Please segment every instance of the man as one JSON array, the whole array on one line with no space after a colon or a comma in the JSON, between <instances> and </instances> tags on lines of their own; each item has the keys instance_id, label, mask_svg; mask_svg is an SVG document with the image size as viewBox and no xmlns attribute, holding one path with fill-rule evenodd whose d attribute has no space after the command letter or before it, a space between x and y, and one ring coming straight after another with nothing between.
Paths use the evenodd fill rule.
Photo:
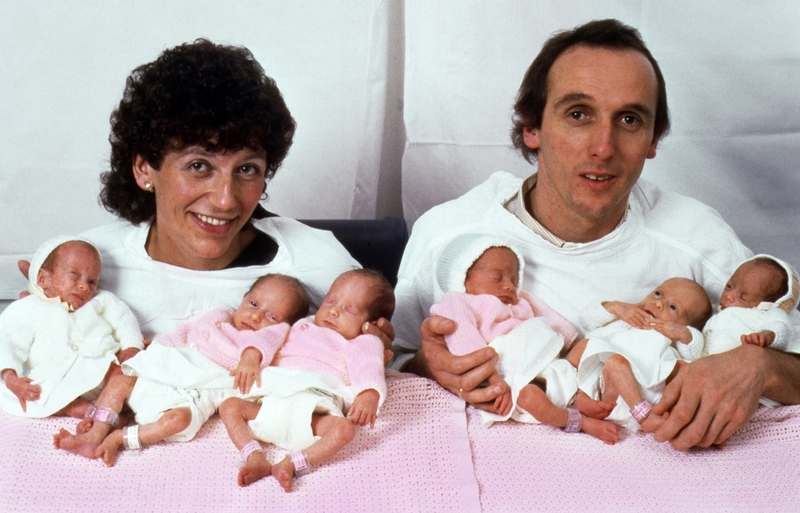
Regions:
<instances>
[{"instance_id":1,"label":"man","mask_svg":"<svg viewBox=\"0 0 800 513\"><path fill-rule=\"evenodd\" d=\"M579 311L591 302L606 299L633 301L667 278L680 275L700 282L716 302L726 279L738 263L751 254L714 210L692 199L663 191L639 179L645 160L655 157L659 140L669 129L665 84L657 63L645 46L638 31L615 20L601 20L550 37L527 72L518 95L512 139L528 161L538 160L538 172L524 181L500 172L462 197L432 209L417 221L401 266L397 290L395 358L393 365L434 379L475 406L486 407L503 391L497 387L477 388L492 372L498 357L490 347L458 358L447 351L443 336L454 331L453 321L439 317L424 319L444 291L437 286L435 264L439 251L450 239L463 232L484 232L504 236L524 251L526 262L524 287L577 325ZM654 434L658 441L668 440L678 449L724 443L754 412L761 394L782 403L800 403L800 360L768 349L744 346L733 351L700 360L683 368L653 410L659 413L670 411L669 420Z\"/></svg>"}]
</instances>

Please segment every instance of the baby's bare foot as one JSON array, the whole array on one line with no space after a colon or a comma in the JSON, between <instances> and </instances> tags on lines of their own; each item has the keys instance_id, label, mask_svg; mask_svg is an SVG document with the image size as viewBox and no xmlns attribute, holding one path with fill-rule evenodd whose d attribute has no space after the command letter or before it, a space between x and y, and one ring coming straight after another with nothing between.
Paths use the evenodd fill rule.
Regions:
<instances>
[{"instance_id":1,"label":"baby's bare foot","mask_svg":"<svg viewBox=\"0 0 800 513\"><path fill-rule=\"evenodd\" d=\"M263 452L257 452L250 455L245 464L240 470L238 476L238 485L241 487L247 486L271 474L272 467L267 461ZM289 487L289 492L291 488L291 476Z\"/></svg>"},{"instance_id":2,"label":"baby's bare foot","mask_svg":"<svg viewBox=\"0 0 800 513\"><path fill-rule=\"evenodd\" d=\"M597 419L605 419L611 412L614 408L616 403L612 401L604 401L592 399L585 393L581 391L578 391L574 403L574 407L585 416Z\"/></svg>"},{"instance_id":3,"label":"baby's bare foot","mask_svg":"<svg viewBox=\"0 0 800 513\"><path fill-rule=\"evenodd\" d=\"M650 433L654 432L664 423L665 419L661 415L657 415L651 412L640 424L641 430L645 433Z\"/></svg>"},{"instance_id":4,"label":"baby's bare foot","mask_svg":"<svg viewBox=\"0 0 800 513\"><path fill-rule=\"evenodd\" d=\"M271 474L277 479L279 483L286 492L291 492L292 486L292 480L294 473L294 466L288 456L282 460L271 468Z\"/></svg>"},{"instance_id":5,"label":"baby's bare foot","mask_svg":"<svg viewBox=\"0 0 800 513\"><path fill-rule=\"evenodd\" d=\"M83 418L76 426L76 434L83 434L89 432L93 424L93 420L89 418Z\"/></svg>"},{"instance_id":6,"label":"baby's bare foot","mask_svg":"<svg viewBox=\"0 0 800 513\"><path fill-rule=\"evenodd\" d=\"M90 459L94 459L97 457L95 453L102 440L96 440L95 437L91 436L91 432L78 435L73 435L63 428L54 436L53 443L56 448L65 450L69 452L83 456Z\"/></svg>"},{"instance_id":7,"label":"baby's bare foot","mask_svg":"<svg viewBox=\"0 0 800 513\"><path fill-rule=\"evenodd\" d=\"M591 417L586 417L584 416L581 429L582 431L599 439L610 445L612 445L618 441L619 437L619 427L609 421L596 419Z\"/></svg>"},{"instance_id":8,"label":"baby's bare foot","mask_svg":"<svg viewBox=\"0 0 800 513\"><path fill-rule=\"evenodd\" d=\"M122 430L116 430L107 436L96 450L95 455L96 458L101 458L106 465L106 466L110 467L114 466L117 454L119 449L122 444Z\"/></svg>"}]
</instances>

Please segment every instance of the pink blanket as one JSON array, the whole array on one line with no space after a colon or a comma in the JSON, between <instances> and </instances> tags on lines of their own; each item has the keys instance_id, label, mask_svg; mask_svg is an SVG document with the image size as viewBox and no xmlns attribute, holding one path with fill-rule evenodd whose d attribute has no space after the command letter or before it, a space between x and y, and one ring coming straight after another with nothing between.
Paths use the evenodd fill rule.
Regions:
<instances>
[{"instance_id":1,"label":"pink blanket","mask_svg":"<svg viewBox=\"0 0 800 513\"><path fill-rule=\"evenodd\" d=\"M388 398L374 430L359 429L354 441L329 462L314 468L311 474L295 480L295 492L285 494L271 477L243 489L236 485L238 455L216 415L200 432L197 439L187 443L151 445L139 453L122 452L114 468L52 448L52 435L61 427L75 428L73 419L23 419L0 413L0 512L122 512L171 511L181 512L334 511L510 512L523 511L797 511L800 504L800 406L758 411L752 421L735 435L724 450L700 450L682 454L643 435L630 435L611 447L583 434L568 435L550 427L506 422L484 429L473 409L464 410L464 403L429 380L398 374L388 379ZM276 449L268 454L274 461L283 455Z\"/></svg>"},{"instance_id":2,"label":"pink blanket","mask_svg":"<svg viewBox=\"0 0 800 513\"><path fill-rule=\"evenodd\" d=\"M354 441L327 463L314 468L312 474L296 479L293 493L285 493L273 478L266 478L246 488L239 488L236 483L238 453L228 438L218 416L214 416L203 428L196 439L186 443L160 444L148 447L139 453L122 451L114 468L106 468L100 460L89 460L52 448L52 436L61 427L74 428L76 421L69 419L23 419L0 413L0 512L126 512L173 511L177 512L340 511L364 512L393 511L479 511L478 495L469 451L463 402L426 378L388 378L388 397L374 430L359 429ZM267 455L275 461L283 456L279 450L271 450Z\"/></svg>"},{"instance_id":3,"label":"pink blanket","mask_svg":"<svg viewBox=\"0 0 800 513\"><path fill-rule=\"evenodd\" d=\"M768 511L800 511L800 405L772 410L760 408L749 423L735 434L723 450L707 449L678 452L668 444L658 444L648 435L640 433L626 436L613 447L584 434L567 434L548 426L505 423L484 428L474 410L468 408L468 428L476 477L480 485L480 500L483 511L507 513L517 511L558 512L568 511L601 512L644 511L650 512L707 511L763 512Z\"/></svg>"}]
</instances>

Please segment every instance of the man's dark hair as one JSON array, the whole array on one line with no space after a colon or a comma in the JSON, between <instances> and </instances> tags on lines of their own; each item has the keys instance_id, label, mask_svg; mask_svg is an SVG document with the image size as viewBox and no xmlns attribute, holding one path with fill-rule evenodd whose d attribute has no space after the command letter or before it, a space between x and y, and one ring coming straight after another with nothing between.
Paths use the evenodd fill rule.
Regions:
<instances>
[{"instance_id":1,"label":"man's dark hair","mask_svg":"<svg viewBox=\"0 0 800 513\"><path fill-rule=\"evenodd\" d=\"M556 33L547 40L527 71L520 87L514 107L513 125L511 133L512 143L529 163L533 163L537 157L537 150L526 147L522 132L526 128L541 129L543 113L547 100L549 71L558 57L571 48L578 46L619 50L634 50L645 56L651 64L655 73L658 87L653 139L657 140L668 134L670 123L665 82L658 64L649 51L637 30L614 19L593 21L570 30Z\"/></svg>"},{"instance_id":2,"label":"man's dark hair","mask_svg":"<svg viewBox=\"0 0 800 513\"><path fill-rule=\"evenodd\" d=\"M144 191L136 184L132 168L134 156L139 155L154 169L160 169L165 153L196 145L212 152L234 152L246 148L266 151L265 185L272 178L286 156L291 145L296 125L274 80L267 76L250 51L243 47L217 45L203 38L164 51L155 61L138 67L128 77L122 100L112 114L109 140L111 144L110 171L101 174L102 190L99 198L107 210L135 224L151 219L156 209L154 194Z\"/></svg>"}]
</instances>

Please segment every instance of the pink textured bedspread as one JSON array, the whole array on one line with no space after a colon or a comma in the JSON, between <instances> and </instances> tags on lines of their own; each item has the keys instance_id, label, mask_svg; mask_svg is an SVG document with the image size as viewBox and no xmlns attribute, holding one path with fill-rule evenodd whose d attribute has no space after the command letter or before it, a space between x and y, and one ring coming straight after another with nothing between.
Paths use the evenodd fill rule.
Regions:
<instances>
[{"instance_id":1,"label":"pink textured bedspread","mask_svg":"<svg viewBox=\"0 0 800 513\"><path fill-rule=\"evenodd\" d=\"M374 430L359 429L354 441L330 461L295 481L295 491L285 494L272 477L243 489L236 485L238 455L216 415L193 441L182 444L158 444L138 453L122 452L114 468L52 448L52 435L61 427L75 428L73 419L26 420L0 413L0 512L159 512L360 511L482 512L550 511L800 511L800 406L758 411L752 422L737 433L724 450L704 450L680 453L643 435L629 435L614 446L607 446L585 434L569 435L545 426L506 423L484 428L475 412L464 408L464 402L428 380L403 374L388 378L388 398ZM275 461L283 455L275 449L269 453Z\"/></svg>"},{"instance_id":2,"label":"pink textured bedspread","mask_svg":"<svg viewBox=\"0 0 800 513\"><path fill-rule=\"evenodd\" d=\"M0 513L11 512L259 512L263 511L304 512L452 511L457 512L480 511L467 437L463 402L425 378L388 379L388 397L374 429L359 429L353 442L325 464L315 467L311 473L295 480L293 493L285 493L271 476L243 489L236 485L238 453L230 441L218 416L213 416L192 442L150 445L139 453L121 452L114 468L106 468L100 460L89 460L52 448L52 436L63 425L72 430L77 422L71 419L32 420L13 417L0 412ZM283 455L276 449L268 454L276 462Z\"/></svg>"},{"instance_id":3,"label":"pink textured bedspread","mask_svg":"<svg viewBox=\"0 0 800 513\"><path fill-rule=\"evenodd\" d=\"M512 423L496 424L486 429L472 408L468 409L468 428L476 477L479 483L482 510L486 512L629 512L768 512L800 511L800 405L775 409L760 408L749 423L737 432L723 450L707 449L678 452L668 444L657 444L650 435L624 433L624 438L612 447L585 434L567 434L553 427Z\"/></svg>"}]
</instances>

